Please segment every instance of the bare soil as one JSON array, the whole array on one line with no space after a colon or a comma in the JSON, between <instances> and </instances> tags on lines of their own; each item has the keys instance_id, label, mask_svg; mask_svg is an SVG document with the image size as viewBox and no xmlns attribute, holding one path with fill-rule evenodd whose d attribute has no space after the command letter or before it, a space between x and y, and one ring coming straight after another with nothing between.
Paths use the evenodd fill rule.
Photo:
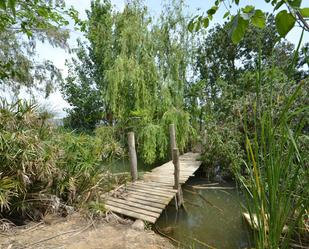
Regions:
<instances>
[{"instance_id":1,"label":"bare soil","mask_svg":"<svg viewBox=\"0 0 309 249\"><path fill-rule=\"evenodd\" d=\"M93 221L83 218L78 214L73 214L66 218L58 217L46 217L42 223L32 223L22 228L15 227L4 233L0 232L0 249L18 249L25 248L29 249L33 248L42 249L60 248L67 249L132 249L173 249L174 247L167 239L158 235L151 230L145 230L139 231L132 228L132 222L125 222L128 224L121 224L115 220L110 222L102 221Z\"/></svg>"}]
</instances>

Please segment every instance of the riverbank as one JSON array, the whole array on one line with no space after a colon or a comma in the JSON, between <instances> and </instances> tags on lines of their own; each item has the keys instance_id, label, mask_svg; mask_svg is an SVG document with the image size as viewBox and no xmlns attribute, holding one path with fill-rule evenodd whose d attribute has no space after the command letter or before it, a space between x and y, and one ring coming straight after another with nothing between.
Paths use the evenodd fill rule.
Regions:
<instances>
[{"instance_id":1,"label":"riverbank","mask_svg":"<svg viewBox=\"0 0 309 249\"><path fill-rule=\"evenodd\" d=\"M18 249L25 248L30 249L34 248L39 249L53 249L57 248L74 249L96 249L100 248L109 249L131 249L135 248L144 249L173 249L174 247L168 240L158 235L151 230L145 229L139 229L133 226L133 221L129 220L120 220L111 215L108 220L96 220L86 219L77 213L67 217L52 216L48 217L43 221L39 223L30 223L26 226L22 227L14 227L9 229L4 233L0 232L0 248L7 249Z\"/></svg>"}]
</instances>

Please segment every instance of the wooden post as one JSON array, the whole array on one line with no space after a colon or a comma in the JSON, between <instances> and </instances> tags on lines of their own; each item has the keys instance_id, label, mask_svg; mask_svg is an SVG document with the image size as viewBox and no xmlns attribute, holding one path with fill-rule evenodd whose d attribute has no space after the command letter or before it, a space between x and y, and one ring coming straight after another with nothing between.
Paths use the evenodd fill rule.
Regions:
<instances>
[{"instance_id":1,"label":"wooden post","mask_svg":"<svg viewBox=\"0 0 309 249\"><path fill-rule=\"evenodd\" d=\"M173 160L173 149L176 148L177 148L176 141L175 126L174 124L170 124L169 128L170 140L171 158L172 157L171 159Z\"/></svg>"},{"instance_id":2,"label":"wooden post","mask_svg":"<svg viewBox=\"0 0 309 249\"><path fill-rule=\"evenodd\" d=\"M135 147L135 139L134 132L129 132L128 135L129 154L130 163L130 167L132 179L132 181L136 181L138 177L137 170L137 157Z\"/></svg>"},{"instance_id":3,"label":"wooden post","mask_svg":"<svg viewBox=\"0 0 309 249\"><path fill-rule=\"evenodd\" d=\"M173 151L172 158L173 156L174 172L174 189L178 189L179 187L179 177L180 167L179 156L179 152L178 148L174 148Z\"/></svg>"},{"instance_id":4,"label":"wooden post","mask_svg":"<svg viewBox=\"0 0 309 249\"><path fill-rule=\"evenodd\" d=\"M176 202L176 207L179 208L182 204L183 206L183 198L182 191L179 180L180 176L180 167L179 156L179 152L178 148L174 148L173 151L173 155L174 173L174 186L173 188L178 190L176 196L177 201Z\"/></svg>"}]
</instances>

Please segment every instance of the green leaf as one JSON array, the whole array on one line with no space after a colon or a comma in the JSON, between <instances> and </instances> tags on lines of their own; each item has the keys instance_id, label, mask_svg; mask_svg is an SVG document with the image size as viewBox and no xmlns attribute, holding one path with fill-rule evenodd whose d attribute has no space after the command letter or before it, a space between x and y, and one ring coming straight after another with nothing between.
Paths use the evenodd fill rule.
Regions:
<instances>
[{"instance_id":1,"label":"green leaf","mask_svg":"<svg viewBox=\"0 0 309 249\"><path fill-rule=\"evenodd\" d=\"M278 2L274 8L274 11L278 9L284 4L284 0L283 0L279 2Z\"/></svg>"},{"instance_id":2,"label":"green leaf","mask_svg":"<svg viewBox=\"0 0 309 249\"><path fill-rule=\"evenodd\" d=\"M230 15L230 12L228 11L224 14L223 18L225 18Z\"/></svg>"},{"instance_id":3,"label":"green leaf","mask_svg":"<svg viewBox=\"0 0 309 249\"><path fill-rule=\"evenodd\" d=\"M281 37L285 37L288 32L293 28L295 24L295 20L293 16L285 10L281 10L276 16L275 19L276 27L278 32Z\"/></svg>"},{"instance_id":4,"label":"green leaf","mask_svg":"<svg viewBox=\"0 0 309 249\"><path fill-rule=\"evenodd\" d=\"M0 0L0 8L4 10L6 10L6 1L4 0Z\"/></svg>"},{"instance_id":5,"label":"green leaf","mask_svg":"<svg viewBox=\"0 0 309 249\"><path fill-rule=\"evenodd\" d=\"M187 29L191 32L193 32L195 24L193 18L189 23L187 28L189 28Z\"/></svg>"},{"instance_id":6,"label":"green leaf","mask_svg":"<svg viewBox=\"0 0 309 249\"><path fill-rule=\"evenodd\" d=\"M295 7L298 8L300 7L302 0L289 0L288 2L290 6L294 7L295 9Z\"/></svg>"},{"instance_id":7,"label":"green leaf","mask_svg":"<svg viewBox=\"0 0 309 249\"><path fill-rule=\"evenodd\" d=\"M259 10L256 10L254 15L252 16L251 20L253 25L259 28L264 28L265 26L265 18L266 20L265 14L264 12L258 9Z\"/></svg>"},{"instance_id":8,"label":"green leaf","mask_svg":"<svg viewBox=\"0 0 309 249\"><path fill-rule=\"evenodd\" d=\"M214 6L208 10L207 13L208 15L212 15L215 14L218 8L218 6Z\"/></svg>"},{"instance_id":9,"label":"green leaf","mask_svg":"<svg viewBox=\"0 0 309 249\"><path fill-rule=\"evenodd\" d=\"M248 5L243 8L242 9L243 12L245 13L249 13L253 11L254 10L254 6L250 5Z\"/></svg>"},{"instance_id":10,"label":"green leaf","mask_svg":"<svg viewBox=\"0 0 309 249\"><path fill-rule=\"evenodd\" d=\"M48 15L48 10L47 12L46 8L43 7L39 7L37 10L38 14L43 17L47 17Z\"/></svg>"},{"instance_id":11,"label":"green leaf","mask_svg":"<svg viewBox=\"0 0 309 249\"><path fill-rule=\"evenodd\" d=\"M204 18L203 21L203 27L206 28L209 26L209 19L208 18Z\"/></svg>"},{"instance_id":12,"label":"green leaf","mask_svg":"<svg viewBox=\"0 0 309 249\"><path fill-rule=\"evenodd\" d=\"M8 0L8 6L11 10L14 16L16 15L15 6L16 8L16 0Z\"/></svg>"},{"instance_id":13,"label":"green leaf","mask_svg":"<svg viewBox=\"0 0 309 249\"><path fill-rule=\"evenodd\" d=\"M309 8L303 8L299 10L300 14L304 17L309 17Z\"/></svg>"},{"instance_id":14,"label":"green leaf","mask_svg":"<svg viewBox=\"0 0 309 249\"><path fill-rule=\"evenodd\" d=\"M235 44L239 43L244 36L245 33L249 23L249 21L242 18L239 14L233 18L232 23L231 38L234 44Z\"/></svg>"},{"instance_id":15,"label":"green leaf","mask_svg":"<svg viewBox=\"0 0 309 249\"><path fill-rule=\"evenodd\" d=\"M235 0L235 2L238 6L240 0Z\"/></svg>"},{"instance_id":16,"label":"green leaf","mask_svg":"<svg viewBox=\"0 0 309 249\"><path fill-rule=\"evenodd\" d=\"M201 22L199 19L195 24L195 29L194 29L196 32L200 30L201 26Z\"/></svg>"}]
</instances>

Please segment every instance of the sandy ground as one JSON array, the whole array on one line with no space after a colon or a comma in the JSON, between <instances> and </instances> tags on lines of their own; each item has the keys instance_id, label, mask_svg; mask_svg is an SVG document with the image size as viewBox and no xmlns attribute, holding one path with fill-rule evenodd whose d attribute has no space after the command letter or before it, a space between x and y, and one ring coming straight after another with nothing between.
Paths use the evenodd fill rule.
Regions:
<instances>
[{"instance_id":1,"label":"sandy ground","mask_svg":"<svg viewBox=\"0 0 309 249\"><path fill-rule=\"evenodd\" d=\"M174 248L168 240L156 234L150 230L143 230L141 231L133 229L131 224L120 224L116 222L95 222L84 219L79 215L75 214L67 218L56 218L39 223L33 223L23 228L14 228L5 233L1 232L0 235L0 248L3 249L39 248L49 249L53 248L76 249L131 249L172 249Z\"/></svg>"}]
</instances>

